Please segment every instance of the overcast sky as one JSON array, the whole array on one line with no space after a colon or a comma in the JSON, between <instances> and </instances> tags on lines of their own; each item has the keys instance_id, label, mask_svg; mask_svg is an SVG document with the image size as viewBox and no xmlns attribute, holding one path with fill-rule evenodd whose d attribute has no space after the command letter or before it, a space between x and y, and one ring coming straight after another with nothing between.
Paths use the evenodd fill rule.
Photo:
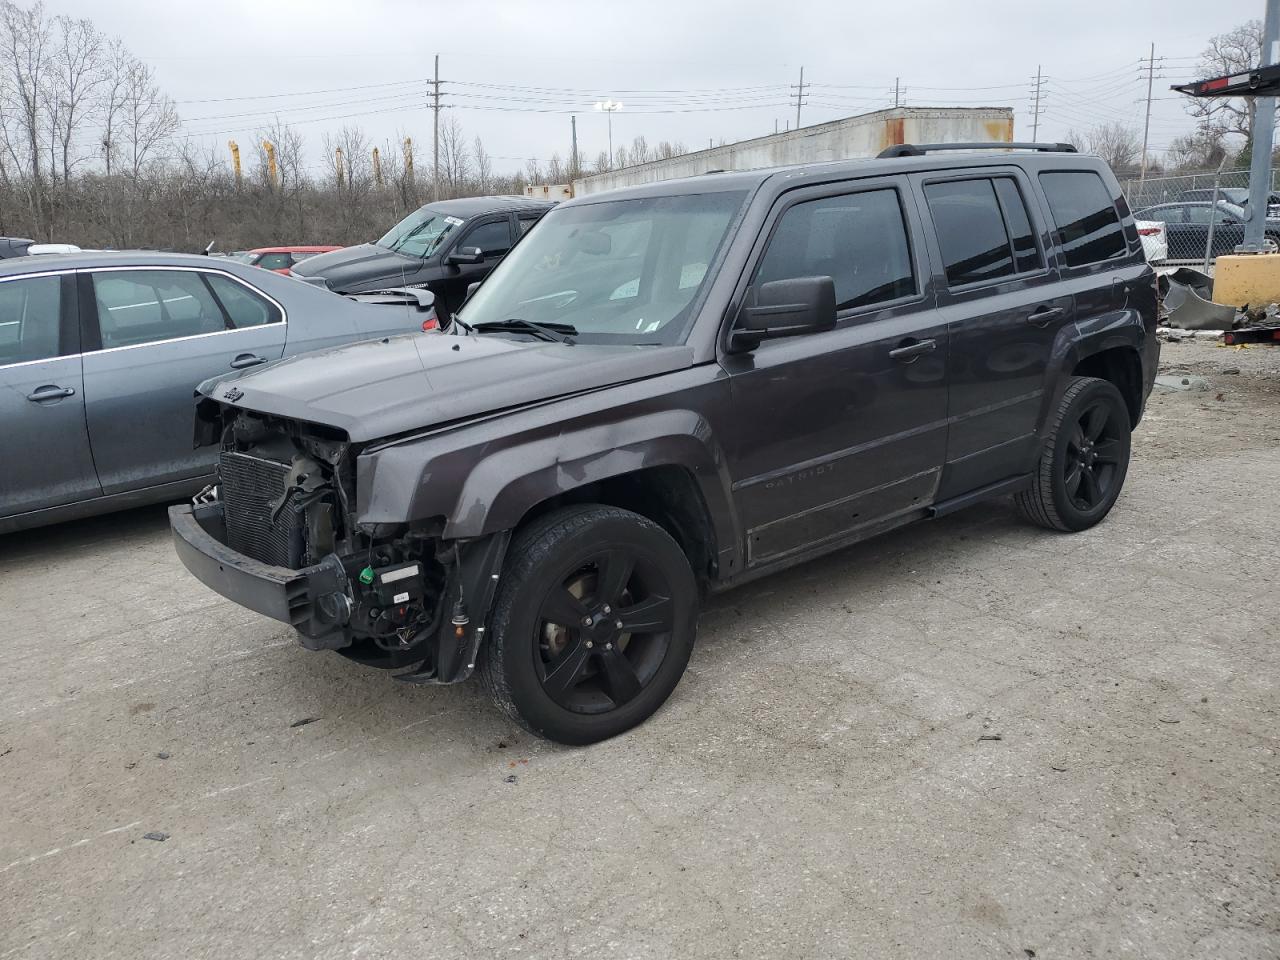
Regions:
<instances>
[{"instance_id":1,"label":"overcast sky","mask_svg":"<svg viewBox=\"0 0 1280 960\"><path fill-rule=\"evenodd\" d=\"M153 66L161 85L178 103L188 131L222 144L235 137L244 149L258 126L275 113L305 131L311 168L319 169L321 132L357 123L376 141L408 134L421 146L416 162L428 160L431 126L426 97L434 53L440 54L443 99L471 137L479 134L499 171L522 166L520 158L569 154L570 112L577 112L580 150L585 162L606 147L606 117L591 106L609 96L624 104L613 120L615 146L641 133L650 142L681 140L691 148L767 134L796 118L788 96L802 65L812 87L800 121L806 125L890 105L897 76L906 105L1012 106L1017 139L1031 139L1030 91L1038 63L1047 77L1040 139L1055 139L1104 119L1142 124L1146 83L1139 64L1153 41L1159 58L1151 126L1151 148L1161 150L1193 124L1168 84L1189 79L1207 38L1262 14L1263 0L1163 0L1159 3L1088 0L1061 3L916 0L871 3L842 0L629 2L412 0L46 0L50 13L89 17Z\"/></svg>"}]
</instances>

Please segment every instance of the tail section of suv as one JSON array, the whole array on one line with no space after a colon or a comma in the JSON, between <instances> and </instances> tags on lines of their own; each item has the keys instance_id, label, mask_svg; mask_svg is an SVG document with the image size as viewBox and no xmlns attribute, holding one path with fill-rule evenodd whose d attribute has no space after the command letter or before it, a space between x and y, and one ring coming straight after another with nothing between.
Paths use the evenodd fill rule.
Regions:
<instances>
[{"instance_id":1,"label":"tail section of suv","mask_svg":"<svg viewBox=\"0 0 1280 960\"><path fill-rule=\"evenodd\" d=\"M1158 359L1155 280L1117 183L1103 162L1057 146L985 154L913 147L914 155L705 176L580 198L555 208L474 293L446 336L365 343L204 384L196 415L199 441L222 446L219 495L171 512L177 551L190 570L217 592L296 627L302 644L401 672L406 683L454 683L479 671L499 707L533 732L568 743L589 743L624 731L654 713L676 687L694 644L699 595L754 579L858 540L1006 494L1029 520L1054 531L1079 531L1100 522L1116 503Z\"/></svg>"}]
</instances>

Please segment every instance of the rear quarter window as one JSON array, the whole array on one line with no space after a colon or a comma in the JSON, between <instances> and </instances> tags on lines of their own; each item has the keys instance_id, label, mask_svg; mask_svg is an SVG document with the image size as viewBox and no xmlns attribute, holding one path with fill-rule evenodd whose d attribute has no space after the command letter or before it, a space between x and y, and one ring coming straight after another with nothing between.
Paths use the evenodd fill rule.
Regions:
<instances>
[{"instance_id":1,"label":"rear quarter window","mask_svg":"<svg viewBox=\"0 0 1280 960\"><path fill-rule=\"evenodd\" d=\"M1040 173L1039 180L1047 199L1055 225L1056 239L1070 268L1111 259L1126 253L1127 245L1120 217L1108 188L1100 176L1092 171L1056 171Z\"/></svg>"}]
</instances>

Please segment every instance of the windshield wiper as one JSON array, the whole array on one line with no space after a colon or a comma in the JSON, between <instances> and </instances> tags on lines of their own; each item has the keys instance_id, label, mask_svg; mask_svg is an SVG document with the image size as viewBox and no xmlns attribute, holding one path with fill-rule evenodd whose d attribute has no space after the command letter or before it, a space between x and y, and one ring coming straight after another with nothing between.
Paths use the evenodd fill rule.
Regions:
<instances>
[{"instance_id":1,"label":"windshield wiper","mask_svg":"<svg viewBox=\"0 0 1280 960\"><path fill-rule=\"evenodd\" d=\"M545 341L565 343L571 345L575 343L572 336L577 334L577 329L570 324L556 323L541 324L518 318L481 323L473 325L471 329L476 333L497 332L527 332Z\"/></svg>"}]
</instances>

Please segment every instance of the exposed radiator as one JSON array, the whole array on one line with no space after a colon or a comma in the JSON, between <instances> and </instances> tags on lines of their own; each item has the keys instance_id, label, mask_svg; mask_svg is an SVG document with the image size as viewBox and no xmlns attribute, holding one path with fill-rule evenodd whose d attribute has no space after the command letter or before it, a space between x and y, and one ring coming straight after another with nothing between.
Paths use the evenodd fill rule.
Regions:
<instances>
[{"instance_id":1,"label":"exposed radiator","mask_svg":"<svg viewBox=\"0 0 1280 960\"><path fill-rule=\"evenodd\" d=\"M265 563L296 569L301 567L304 550L303 518L299 513L288 509L281 511L276 522L272 523L272 512L284 493L289 465L244 453L224 450L220 457L220 498L224 505L228 545L238 552Z\"/></svg>"}]
</instances>

